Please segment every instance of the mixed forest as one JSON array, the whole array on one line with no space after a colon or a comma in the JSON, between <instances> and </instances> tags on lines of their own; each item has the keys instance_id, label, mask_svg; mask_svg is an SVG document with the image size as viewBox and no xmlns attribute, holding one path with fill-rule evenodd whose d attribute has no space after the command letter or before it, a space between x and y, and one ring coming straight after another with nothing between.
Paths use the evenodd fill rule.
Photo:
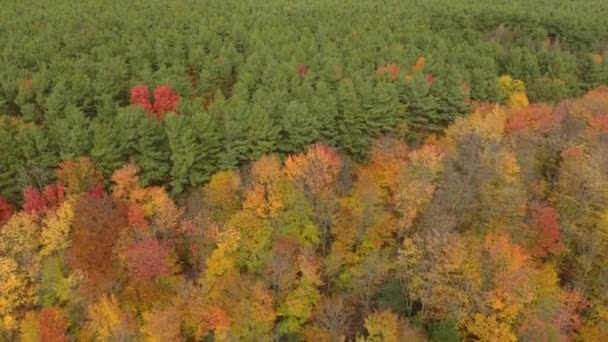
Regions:
<instances>
[{"instance_id":1,"label":"mixed forest","mask_svg":"<svg viewBox=\"0 0 608 342\"><path fill-rule=\"evenodd\" d=\"M40 1L26 0L3 3L0 17L0 341L560 341L608 341L608 20L608 2L588 0L486 1L395 0L342 2L337 0L273 1Z\"/></svg>"}]
</instances>

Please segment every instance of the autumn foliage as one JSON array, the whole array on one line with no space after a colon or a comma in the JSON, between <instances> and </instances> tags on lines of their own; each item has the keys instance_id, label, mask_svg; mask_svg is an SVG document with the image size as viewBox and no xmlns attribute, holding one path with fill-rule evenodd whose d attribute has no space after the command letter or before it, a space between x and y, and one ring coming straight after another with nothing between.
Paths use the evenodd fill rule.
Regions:
<instances>
[{"instance_id":1,"label":"autumn foliage","mask_svg":"<svg viewBox=\"0 0 608 342\"><path fill-rule=\"evenodd\" d=\"M3 217L0 232L0 316L3 329L25 340L199 340L212 338L220 341L294 339L328 341L410 341L467 339L489 341L601 340L608 332L605 265L608 261L608 181L605 171L604 113L608 110L607 92L600 90L559 105L538 104L511 108L489 103L476 104L472 114L457 120L442 134L413 145L397 132L375 138L365 162L357 163L332 145L316 143L296 154L267 154L252 163L214 174L206 185L173 199L164 186L143 186L140 167L132 161L113 171L106 184L91 159L65 160L55 172L58 183L24 189L22 209L16 212L5 202L0 202ZM505 86L519 87L515 80L504 79Z\"/></svg>"},{"instance_id":2,"label":"autumn foliage","mask_svg":"<svg viewBox=\"0 0 608 342\"><path fill-rule=\"evenodd\" d=\"M171 86L167 85L162 85L155 88L154 93L154 101L153 105L150 96L150 92L148 87L140 84L131 89L130 101L131 105L138 106L144 108L149 115L154 115L160 122L162 119L164 114L168 112L176 112L178 103L180 99L179 95L172 90Z\"/></svg>"}]
</instances>

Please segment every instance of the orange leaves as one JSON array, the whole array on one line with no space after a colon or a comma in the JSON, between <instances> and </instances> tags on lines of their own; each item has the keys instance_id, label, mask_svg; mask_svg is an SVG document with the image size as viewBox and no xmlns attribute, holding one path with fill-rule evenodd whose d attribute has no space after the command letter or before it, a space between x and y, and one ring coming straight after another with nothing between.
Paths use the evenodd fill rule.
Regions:
<instances>
[{"instance_id":1,"label":"orange leaves","mask_svg":"<svg viewBox=\"0 0 608 342\"><path fill-rule=\"evenodd\" d=\"M115 184L112 190L112 197L119 199L125 199L129 197L132 192L136 189L140 188L139 182L138 169L134 164L128 164L117 170L112 174L111 179Z\"/></svg>"},{"instance_id":2,"label":"orange leaves","mask_svg":"<svg viewBox=\"0 0 608 342\"><path fill-rule=\"evenodd\" d=\"M381 65L381 66L377 68L376 73L377 75L382 76L388 76L391 80L395 80L398 78L401 71L399 65L395 64L390 63L392 64Z\"/></svg>"},{"instance_id":3,"label":"orange leaves","mask_svg":"<svg viewBox=\"0 0 608 342\"><path fill-rule=\"evenodd\" d=\"M421 56L422 57L419 57L411 68L411 72L414 73L418 71L423 69L426 63L426 61L425 57Z\"/></svg>"},{"instance_id":4,"label":"orange leaves","mask_svg":"<svg viewBox=\"0 0 608 342\"><path fill-rule=\"evenodd\" d=\"M51 307L49 308L42 309L39 316L40 324L40 341L59 342L67 342L68 340L66 335L68 324L65 317L59 309Z\"/></svg>"},{"instance_id":5,"label":"orange leaves","mask_svg":"<svg viewBox=\"0 0 608 342\"><path fill-rule=\"evenodd\" d=\"M82 198L76 204L74 210L74 232L71 245L68 251L70 265L73 270L80 270L87 273L87 279L86 286L92 296L108 291L112 286L115 268L114 247L119 234L128 224L128 211L124 203L113 201L108 195L101 198Z\"/></svg>"},{"instance_id":6,"label":"orange leaves","mask_svg":"<svg viewBox=\"0 0 608 342\"><path fill-rule=\"evenodd\" d=\"M321 192L325 190L331 190L335 180L340 171L342 163L336 150L330 146L317 144L310 147L303 153L296 155L292 155L288 157L285 163L285 171L289 178L302 183L315 193Z\"/></svg>"},{"instance_id":7,"label":"orange leaves","mask_svg":"<svg viewBox=\"0 0 608 342\"><path fill-rule=\"evenodd\" d=\"M86 192L92 189L97 184L102 182L102 172L96 169L94 163L91 159L83 157L75 161L69 160L61 162L55 172L57 179L64 185L65 185L69 194L78 194Z\"/></svg>"},{"instance_id":8,"label":"orange leaves","mask_svg":"<svg viewBox=\"0 0 608 342\"><path fill-rule=\"evenodd\" d=\"M535 104L520 110L514 111L509 114L505 128L507 132L514 133L528 129L541 133L547 133L558 123L559 119L554 113L553 109L551 106L543 104Z\"/></svg>"},{"instance_id":9,"label":"orange leaves","mask_svg":"<svg viewBox=\"0 0 608 342\"><path fill-rule=\"evenodd\" d=\"M276 218L279 212L285 205L284 201L281 194L281 181L285 178L281 168L281 164L276 156L264 156L253 164L251 171L253 180L252 188L247 192L244 204L244 208L250 208L254 210L258 216L265 218Z\"/></svg>"}]
</instances>

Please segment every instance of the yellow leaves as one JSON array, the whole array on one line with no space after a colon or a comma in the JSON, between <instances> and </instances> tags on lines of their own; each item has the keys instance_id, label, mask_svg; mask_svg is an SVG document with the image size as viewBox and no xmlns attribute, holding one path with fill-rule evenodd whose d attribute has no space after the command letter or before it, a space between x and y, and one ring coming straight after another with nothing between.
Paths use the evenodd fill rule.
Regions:
<instances>
[{"instance_id":1,"label":"yellow leaves","mask_svg":"<svg viewBox=\"0 0 608 342\"><path fill-rule=\"evenodd\" d=\"M231 170L232 171L221 171L213 175L209 183L203 189L205 204L210 208L213 213L215 218L220 218L224 219L236 211L239 205L239 196L238 196L241 186L241 180L237 173Z\"/></svg>"},{"instance_id":2,"label":"yellow leaves","mask_svg":"<svg viewBox=\"0 0 608 342\"><path fill-rule=\"evenodd\" d=\"M236 261L233 254L237 247L240 240L240 233L234 229L227 229L219 234L217 247L206 261L207 267L203 281L206 285L211 286L217 278L229 271L234 269L236 265Z\"/></svg>"},{"instance_id":3,"label":"yellow leaves","mask_svg":"<svg viewBox=\"0 0 608 342\"><path fill-rule=\"evenodd\" d=\"M514 79L509 75L503 75L498 78L498 84L500 89L505 95L509 95L520 92L525 92L526 88L525 84L522 80Z\"/></svg>"},{"instance_id":4,"label":"yellow leaves","mask_svg":"<svg viewBox=\"0 0 608 342\"><path fill-rule=\"evenodd\" d=\"M124 335L127 322L125 315L119 305L118 301L113 295L108 297L105 294L99 301L90 305L87 310L88 316L88 320L82 332L83 336L80 338L100 340L115 340Z\"/></svg>"},{"instance_id":5,"label":"yellow leaves","mask_svg":"<svg viewBox=\"0 0 608 342\"><path fill-rule=\"evenodd\" d=\"M70 242L69 236L74 216L73 206L70 202L66 201L54 212L47 214L42 223L42 230L40 238L41 238L42 248L40 252L41 256L46 256L52 254L53 252L62 250L69 246Z\"/></svg>"},{"instance_id":6,"label":"yellow leaves","mask_svg":"<svg viewBox=\"0 0 608 342\"><path fill-rule=\"evenodd\" d=\"M368 337L364 341L371 342L399 342L399 316L389 310L380 311L374 312L367 316L364 321L364 325L368 333Z\"/></svg>"},{"instance_id":7,"label":"yellow leaves","mask_svg":"<svg viewBox=\"0 0 608 342\"><path fill-rule=\"evenodd\" d=\"M528 106L529 102L526 93L526 88L525 83L521 80L514 79L509 75L502 75L498 80L499 87L503 94L508 100L508 107L513 110L522 109Z\"/></svg>"},{"instance_id":8,"label":"yellow leaves","mask_svg":"<svg viewBox=\"0 0 608 342\"><path fill-rule=\"evenodd\" d=\"M457 119L455 123L446 129L446 135L452 144L457 143L460 139L462 137L473 132L477 133L483 136L486 141L492 139L499 140L503 138L507 114L500 106L495 105L493 106L482 106L477 108L468 116Z\"/></svg>"},{"instance_id":9,"label":"yellow leaves","mask_svg":"<svg viewBox=\"0 0 608 342\"><path fill-rule=\"evenodd\" d=\"M512 94L511 94L508 100L508 108L514 110L524 109L524 108L528 107L529 103L529 101L525 92L517 92Z\"/></svg>"},{"instance_id":10,"label":"yellow leaves","mask_svg":"<svg viewBox=\"0 0 608 342\"><path fill-rule=\"evenodd\" d=\"M0 255L7 256L11 256L21 264L27 264L37 259L36 254L38 248L40 244L39 237L39 229L34 217L22 211L13 215L9 221L0 230Z\"/></svg>"},{"instance_id":11,"label":"yellow leaves","mask_svg":"<svg viewBox=\"0 0 608 342\"><path fill-rule=\"evenodd\" d=\"M31 311L26 313L24 318L21 322L20 333L20 337L22 342L40 342L40 324L38 315L35 311Z\"/></svg>"},{"instance_id":12,"label":"yellow leaves","mask_svg":"<svg viewBox=\"0 0 608 342\"><path fill-rule=\"evenodd\" d=\"M473 316L472 320L467 323L466 327L469 333L475 336L479 341L498 342L513 342L517 341L517 338L509 325L504 323L498 322L494 315L486 316L478 313Z\"/></svg>"},{"instance_id":13,"label":"yellow leaves","mask_svg":"<svg viewBox=\"0 0 608 342\"><path fill-rule=\"evenodd\" d=\"M3 318L10 315L15 314L17 309L22 306L33 304L36 300L36 289L28 286L30 281L24 273L19 271L19 266L16 261L11 258L4 257L0 257L0 317Z\"/></svg>"},{"instance_id":14,"label":"yellow leaves","mask_svg":"<svg viewBox=\"0 0 608 342\"><path fill-rule=\"evenodd\" d=\"M144 312L142 316L144 323L141 327L140 330L145 337L145 341L150 342L179 341L181 340L181 324L182 314L175 306L170 306L164 309L157 309L150 311Z\"/></svg>"}]
</instances>

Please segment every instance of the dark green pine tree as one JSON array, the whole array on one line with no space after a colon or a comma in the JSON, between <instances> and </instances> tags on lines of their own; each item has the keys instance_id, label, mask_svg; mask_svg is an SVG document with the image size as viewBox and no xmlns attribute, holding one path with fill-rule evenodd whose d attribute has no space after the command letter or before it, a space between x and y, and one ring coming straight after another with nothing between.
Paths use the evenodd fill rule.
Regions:
<instances>
[{"instance_id":1,"label":"dark green pine tree","mask_svg":"<svg viewBox=\"0 0 608 342\"><path fill-rule=\"evenodd\" d=\"M20 149L14 144L18 141L19 133L19 127L16 121L12 118L8 116L0 116L0 144L4 147L0 149L0 195L9 201L13 203L17 202L20 198L21 188L18 181L18 175L20 170L25 166L23 157Z\"/></svg>"},{"instance_id":2,"label":"dark green pine tree","mask_svg":"<svg viewBox=\"0 0 608 342\"><path fill-rule=\"evenodd\" d=\"M429 130L435 132L441 132L458 117L467 114L469 111L469 107L465 101L466 99L466 94L456 78L448 73L443 79L435 80L432 85L430 91L431 95L435 97L437 105L436 107L435 116L429 116Z\"/></svg>"},{"instance_id":3,"label":"dark green pine tree","mask_svg":"<svg viewBox=\"0 0 608 342\"><path fill-rule=\"evenodd\" d=\"M135 135L137 139L134 145L135 152L133 159L140 169L140 180L143 186L161 184L168 180L171 167L170 162L170 153L169 142L165 131L161 123L153 117L149 116L141 111L136 116L137 120L138 118Z\"/></svg>"},{"instance_id":4,"label":"dark green pine tree","mask_svg":"<svg viewBox=\"0 0 608 342\"><path fill-rule=\"evenodd\" d=\"M279 129L271 117L271 113L268 107L265 108L262 104L255 103L250 110L247 120L248 125L247 136L247 145L248 149L247 156L248 160L255 160L266 154L276 151L279 138Z\"/></svg>"},{"instance_id":5,"label":"dark green pine tree","mask_svg":"<svg viewBox=\"0 0 608 342\"><path fill-rule=\"evenodd\" d=\"M121 126L108 119L102 119L96 118L92 124L93 140L91 152L91 157L95 162L97 167L104 173L105 179L109 178L113 171L119 168L127 162L129 155L129 145L125 144L128 131L123 130Z\"/></svg>"},{"instance_id":6,"label":"dark green pine tree","mask_svg":"<svg viewBox=\"0 0 608 342\"><path fill-rule=\"evenodd\" d=\"M363 110L360 105L357 94L355 90L354 85L351 79L345 79L338 84L337 94L338 100L338 110L339 116L337 122L338 139L339 145L344 151L360 159L365 157L371 141L367 126L366 118Z\"/></svg>"},{"instance_id":7,"label":"dark green pine tree","mask_svg":"<svg viewBox=\"0 0 608 342\"><path fill-rule=\"evenodd\" d=\"M208 112L200 111L191 118L190 123L193 129L197 147L197 154L194 161L193 172L190 173L189 182L191 186L198 186L209 180L213 174L218 170L218 162L221 149L220 140L220 136L218 132L216 123Z\"/></svg>"},{"instance_id":8,"label":"dark green pine tree","mask_svg":"<svg viewBox=\"0 0 608 342\"><path fill-rule=\"evenodd\" d=\"M222 151L218 166L222 169L231 169L238 165L240 162L248 159L247 153L248 153L247 139L248 121L246 116L248 105L248 96L245 90L236 88L234 92L233 96L227 105L219 128L221 139Z\"/></svg>"},{"instance_id":9,"label":"dark green pine tree","mask_svg":"<svg viewBox=\"0 0 608 342\"><path fill-rule=\"evenodd\" d=\"M404 82L400 90L400 101L406 105L406 121L408 125L412 129L411 134L414 139L418 131L423 130L428 130L431 124L431 118L436 117L437 107L436 99L429 94L429 85L426 79L421 73L417 73L411 81Z\"/></svg>"},{"instance_id":10,"label":"dark green pine tree","mask_svg":"<svg viewBox=\"0 0 608 342\"><path fill-rule=\"evenodd\" d=\"M92 145L92 137L90 123L90 119L86 117L84 113L76 107L72 105L66 107L64 117L55 119L49 123L49 130L50 136L55 145L55 148L59 151L59 155L62 160L75 159L82 156L89 156Z\"/></svg>"},{"instance_id":11,"label":"dark green pine tree","mask_svg":"<svg viewBox=\"0 0 608 342\"><path fill-rule=\"evenodd\" d=\"M190 118L173 114L165 115L165 129L168 139L170 149L171 171L170 170L172 194L177 195L182 193L185 187L189 184L189 180L192 172L194 172L194 163L198 160L197 156L199 147L197 143L197 139Z\"/></svg>"},{"instance_id":12,"label":"dark green pine tree","mask_svg":"<svg viewBox=\"0 0 608 342\"><path fill-rule=\"evenodd\" d=\"M279 145L279 151L285 154L296 153L301 151L310 144L318 140L320 136L319 131L319 123L314 112L309 111L305 103L293 100L289 103L283 116L282 115L281 134Z\"/></svg>"},{"instance_id":13,"label":"dark green pine tree","mask_svg":"<svg viewBox=\"0 0 608 342\"><path fill-rule=\"evenodd\" d=\"M399 119L403 118L404 111L404 107L399 101L398 93L394 84L386 81L379 81L371 93L373 96L370 101L371 105L367 110L368 114L368 123L373 129L374 133L384 133L392 131Z\"/></svg>"},{"instance_id":14,"label":"dark green pine tree","mask_svg":"<svg viewBox=\"0 0 608 342\"><path fill-rule=\"evenodd\" d=\"M487 74L485 70L481 69L473 69L470 73L471 82L470 83L471 90L470 95L471 99L475 101L488 102L494 102L503 103L506 99L498 86L497 78L495 74Z\"/></svg>"},{"instance_id":15,"label":"dark green pine tree","mask_svg":"<svg viewBox=\"0 0 608 342\"><path fill-rule=\"evenodd\" d=\"M313 97L310 110L316 117L319 123L320 141L327 144L336 145L337 141L337 116L338 116L336 99L326 82L321 81L317 83L314 97Z\"/></svg>"},{"instance_id":16,"label":"dark green pine tree","mask_svg":"<svg viewBox=\"0 0 608 342\"><path fill-rule=\"evenodd\" d=\"M25 168L21 170L20 183L33 186L40 188L53 180L53 172L59 161L58 154L50 140L46 131L43 126L33 125L23 126L20 131L19 145L25 162Z\"/></svg>"},{"instance_id":17,"label":"dark green pine tree","mask_svg":"<svg viewBox=\"0 0 608 342\"><path fill-rule=\"evenodd\" d=\"M581 87L584 91L588 91L602 84L608 83L608 63L597 62L592 55L582 60L582 66L583 78Z\"/></svg>"}]
</instances>

